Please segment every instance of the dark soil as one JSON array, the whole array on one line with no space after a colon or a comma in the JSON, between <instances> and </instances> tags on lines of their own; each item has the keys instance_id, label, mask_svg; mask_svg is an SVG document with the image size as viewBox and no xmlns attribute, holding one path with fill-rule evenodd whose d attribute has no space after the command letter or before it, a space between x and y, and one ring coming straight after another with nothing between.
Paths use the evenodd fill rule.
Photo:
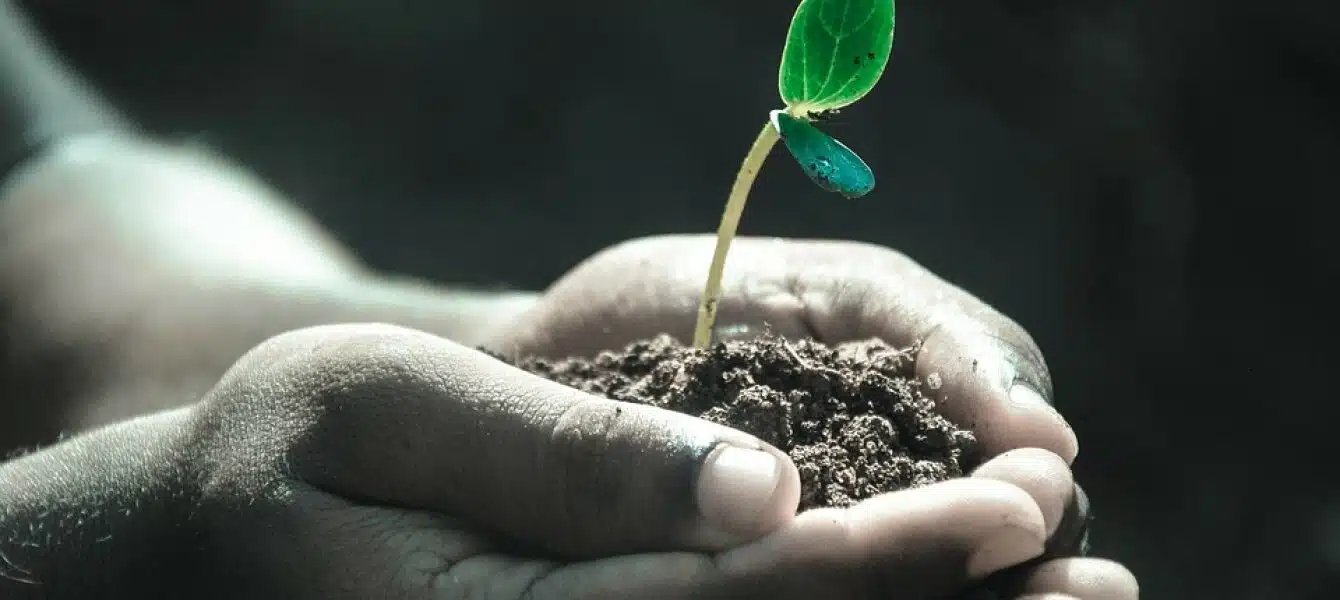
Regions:
<instances>
[{"instance_id":1,"label":"dark soil","mask_svg":"<svg viewBox=\"0 0 1340 600\"><path fill-rule=\"evenodd\" d=\"M748 432L787 452L800 470L803 489L800 508L845 507L878 494L937 482L963 475L977 462L976 437L933 412L934 403L922 394L920 384L911 376L912 352L874 340L844 344L833 348L811 341L790 342L774 337L717 344L707 351L685 346L666 335L594 357L559 360L524 359L517 366L571 387L618 400L652 405L698 416Z\"/></svg>"}]
</instances>

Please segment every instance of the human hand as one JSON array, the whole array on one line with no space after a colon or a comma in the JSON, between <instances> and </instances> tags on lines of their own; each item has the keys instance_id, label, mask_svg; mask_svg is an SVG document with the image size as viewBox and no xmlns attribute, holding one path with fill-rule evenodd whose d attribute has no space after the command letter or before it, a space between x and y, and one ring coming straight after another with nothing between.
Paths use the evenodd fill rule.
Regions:
<instances>
[{"instance_id":1,"label":"human hand","mask_svg":"<svg viewBox=\"0 0 1340 600\"><path fill-rule=\"evenodd\" d=\"M1021 450L997 456L968 478L878 497L844 510L821 509L794 516L799 494L799 476L784 455L747 435L681 414L597 398L517 370L485 355L428 334L385 326L348 325L301 330L270 340L242 358L192 412L181 455L191 457L192 519L202 551L179 576L196 590L221 598L446 598L477 594L491 597L587 600L637 598L938 598L985 574L1040 553L1045 535L1060 525L1071 480L1064 461L1045 450ZM1082 565L1027 588L1093 600L1127 600L1097 568Z\"/></svg>"},{"instance_id":2,"label":"human hand","mask_svg":"<svg viewBox=\"0 0 1340 600\"><path fill-rule=\"evenodd\" d=\"M920 377L938 379L939 385L926 388L946 417L976 433L988 457L1014 448L1035 447L1051 451L1071 463L1079 450L1075 433L1051 405L1051 380L1040 350L1022 327L974 297L924 269L905 256L887 248L855 242L744 238L735 240L726 269L717 322L718 337L756 334L766 330L789 338L808 337L830 344L876 337L898 347L921 343L915 369ZM553 357L588 356L662 333L690 341L714 236L661 236L628 241L595 254L555 283L529 312L523 313L487 345L508 355Z\"/></svg>"},{"instance_id":3,"label":"human hand","mask_svg":"<svg viewBox=\"0 0 1340 600\"><path fill-rule=\"evenodd\" d=\"M1088 502L1081 488L1072 484L1068 466L1079 448L1073 431L1051 406L1051 381L1039 349L1020 325L890 249L859 243L746 238L736 241L726 272L725 295L719 307L718 336L755 335L765 329L789 337L812 337L828 344L877 337L896 345L919 345L916 374L940 383L926 388L946 416L976 432L988 456L1007 455L980 467L975 476L994 477L1030 490L1040 506L1059 506L1060 512L1048 515L1046 558L1078 554L1087 530ZM685 340L691 336L712 236L666 236L632 241L607 249L581 264L547 291L538 304L489 345L513 356L587 356L663 332ZM1137 593L1133 577L1120 565L1095 559L1067 559L1044 563L1034 559L1025 570L997 574L992 580L993 589L1035 593L1073 591L1074 582L1106 582L1107 595L1085 592L1081 597L1130 597ZM939 514L942 522L951 522L953 510L947 503ZM1053 465L1038 452L1058 460Z\"/></svg>"}]
</instances>

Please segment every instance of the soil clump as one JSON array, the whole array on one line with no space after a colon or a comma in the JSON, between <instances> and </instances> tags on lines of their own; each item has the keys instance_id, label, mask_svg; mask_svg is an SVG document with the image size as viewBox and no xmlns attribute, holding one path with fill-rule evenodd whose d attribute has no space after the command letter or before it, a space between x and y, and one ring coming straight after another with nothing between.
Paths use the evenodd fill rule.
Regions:
<instances>
[{"instance_id":1,"label":"soil clump","mask_svg":"<svg viewBox=\"0 0 1340 600\"><path fill-rule=\"evenodd\" d=\"M656 406L697 416L750 433L788 453L800 471L802 484L801 510L818 507L846 507L878 494L925 485L964 475L978 463L978 444L972 432L958 427L937 413L912 371L914 353L874 339L829 347L810 340L788 341L774 336L720 343L705 351L686 346L666 335L593 356L553 360L530 358L514 362L518 367L574 388L613 399Z\"/></svg>"}]
</instances>

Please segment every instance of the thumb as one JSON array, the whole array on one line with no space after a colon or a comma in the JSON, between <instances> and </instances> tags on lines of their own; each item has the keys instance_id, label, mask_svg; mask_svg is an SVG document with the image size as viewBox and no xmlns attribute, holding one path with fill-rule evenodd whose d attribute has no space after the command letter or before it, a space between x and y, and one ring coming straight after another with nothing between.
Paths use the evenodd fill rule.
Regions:
<instances>
[{"instance_id":1,"label":"thumb","mask_svg":"<svg viewBox=\"0 0 1340 600\"><path fill-rule=\"evenodd\" d=\"M287 353L289 360L268 362L283 381L253 381L251 386L307 388L323 414L311 455L320 457L315 467L299 475L330 493L407 508L441 512L568 559L668 549L717 550L765 535L794 517L800 495L799 473L784 453L744 433L675 412L601 398L531 375L479 352L421 332L384 326L357 325L319 328L289 335L313 337Z\"/></svg>"}]
</instances>

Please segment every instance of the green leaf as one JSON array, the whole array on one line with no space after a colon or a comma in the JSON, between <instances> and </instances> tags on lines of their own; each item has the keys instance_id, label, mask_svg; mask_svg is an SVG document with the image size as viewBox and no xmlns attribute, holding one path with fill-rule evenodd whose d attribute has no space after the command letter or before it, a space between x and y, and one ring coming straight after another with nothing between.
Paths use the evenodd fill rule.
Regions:
<instances>
[{"instance_id":1,"label":"green leaf","mask_svg":"<svg viewBox=\"0 0 1340 600\"><path fill-rule=\"evenodd\" d=\"M844 107L864 97L882 76L891 53L894 34L894 0L802 0L794 15L783 52L779 76L779 92L790 113L802 117Z\"/></svg>"}]
</instances>

